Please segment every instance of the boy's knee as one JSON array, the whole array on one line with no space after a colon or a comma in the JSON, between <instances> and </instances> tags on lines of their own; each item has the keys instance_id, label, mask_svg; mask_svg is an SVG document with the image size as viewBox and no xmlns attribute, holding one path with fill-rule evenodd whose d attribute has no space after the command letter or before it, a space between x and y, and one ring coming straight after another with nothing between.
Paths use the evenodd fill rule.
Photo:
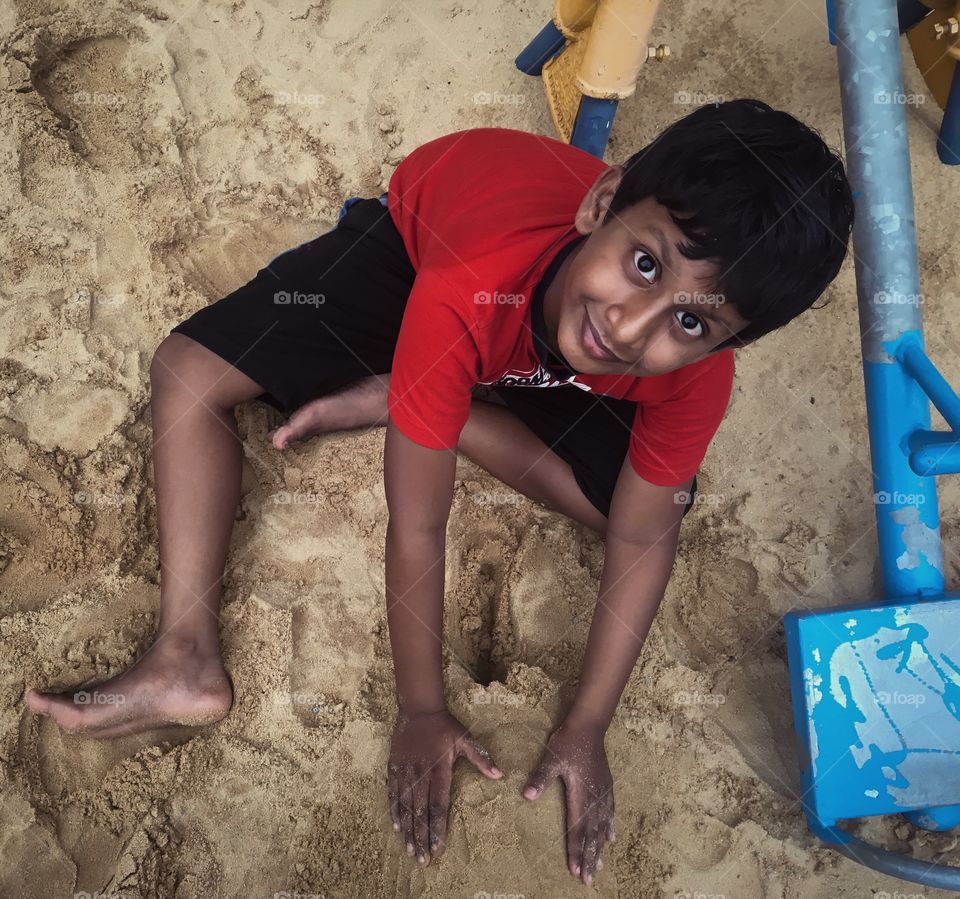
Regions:
<instances>
[{"instance_id":1,"label":"boy's knee","mask_svg":"<svg viewBox=\"0 0 960 899\"><path fill-rule=\"evenodd\" d=\"M185 365L187 350L183 343L184 339L174 334L170 334L159 344L154 353L149 370L151 389L154 396L159 392L166 392L178 386L184 386L184 375L188 375Z\"/></svg>"},{"instance_id":2,"label":"boy's knee","mask_svg":"<svg viewBox=\"0 0 960 899\"><path fill-rule=\"evenodd\" d=\"M226 410L263 393L263 388L215 353L196 341L180 333L171 333L161 342L155 351L150 367L151 392L153 400L182 397L194 401L201 397L206 405Z\"/></svg>"},{"instance_id":3,"label":"boy's knee","mask_svg":"<svg viewBox=\"0 0 960 899\"><path fill-rule=\"evenodd\" d=\"M174 333L167 336L155 350L150 367L151 394L154 401L182 397L187 400L195 400L201 396L217 404L220 398L210 393L220 393L218 382L223 376L224 364L210 351L195 341L181 334Z\"/></svg>"}]
</instances>

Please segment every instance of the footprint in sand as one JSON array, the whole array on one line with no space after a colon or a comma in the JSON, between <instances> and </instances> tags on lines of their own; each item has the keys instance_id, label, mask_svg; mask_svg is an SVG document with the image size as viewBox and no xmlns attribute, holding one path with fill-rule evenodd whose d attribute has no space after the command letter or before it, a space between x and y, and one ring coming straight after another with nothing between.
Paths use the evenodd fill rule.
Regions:
<instances>
[{"instance_id":1,"label":"footprint in sand","mask_svg":"<svg viewBox=\"0 0 960 899\"><path fill-rule=\"evenodd\" d=\"M484 685L506 678L508 658L512 656L514 641L510 599L506 590L507 573L515 552L512 534L499 523L477 520L473 511L476 505L471 502L470 511L461 516L459 512L454 512L463 521L448 547L448 558L451 562L446 581L446 593L444 637L454 663L467 670L473 679Z\"/></svg>"},{"instance_id":2,"label":"footprint in sand","mask_svg":"<svg viewBox=\"0 0 960 899\"><path fill-rule=\"evenodd\" d=\"M679 581L661 610L664 635L672 653L684 663L697 670L711 668L750 652L758 653L774 634L777 618L766 598L758 592L759 575L755 566L744 558L726 558L722 566L706 566L698 562L692 576Z\"/></svg>"},{"instance_id":3,"label":"footprint in sand","mask_svg":"<svg viewBox=\"0 0 960 899\"><path fill-rule=\"evenodd\" d=\"M142 146L144 117L143 100L148 91L136 78L134 52L129 41L120 35L107 35L75 41L52 50L49 64L34 76L34 87L61 126L61 135L75 153L95 168L103 170L131 169L143 164L144 160L138 148Z\"/></svg>"}]
</instances>

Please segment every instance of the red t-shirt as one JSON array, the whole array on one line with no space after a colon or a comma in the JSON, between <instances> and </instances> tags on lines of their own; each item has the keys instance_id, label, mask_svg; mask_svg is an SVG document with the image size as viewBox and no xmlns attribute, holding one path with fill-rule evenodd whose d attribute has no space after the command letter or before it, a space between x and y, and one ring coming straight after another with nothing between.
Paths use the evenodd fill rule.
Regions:
<instances>
[{"instance_id":1,"label":"red t-shirt","mask_svg":"<svg viewBox=\"0 0 960 899\"><path fill-rule=\"evenodd\" d=\"M643 479L658 485L677 485L694 476L727 409L735 371L731 349L663 375L648 377L579 374L560 378L544 367L532 341L530 299L556 253L579 236L573 225L578 204L607 164L582 150L555 139L506 128L473 128L442 136L415 149L398 165L389 182L388 207L416 273L396 344L388 398L389 415L401 432L418 444L433 448L455 448L467 419L474 384L526 384L515 389L549 388L569 384L601 394L638 402L628 453L633 468Z\"/></svg>"}]
</instances>

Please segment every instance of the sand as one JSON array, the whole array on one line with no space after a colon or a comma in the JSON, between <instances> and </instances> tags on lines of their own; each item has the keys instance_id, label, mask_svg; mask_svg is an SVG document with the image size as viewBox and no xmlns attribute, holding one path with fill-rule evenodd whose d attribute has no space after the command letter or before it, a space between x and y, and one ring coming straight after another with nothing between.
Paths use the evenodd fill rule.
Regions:
<instances>
[{"instance_id":1,"label":"sand","mask_svg":"<svg viewBox=\"0 0 960 899\"><path fill-rule=\"evenodd\" d=\"M496 783L458 766L449 850L441 863L419 871L400 850L387 818L383 772L395 705L383 597L382 430L326 435L280 455L267 442L268 410L254 403L238 412L246 449L243 494L226 580L220 636L237 695L233 712L216 726L95 743L68 736L24 710L25 687L72 688L121 672L150 644L159 594L147 371L153 350L176 322L243 283L274 255L329 228L344 196L376 196L402 156L427 139L464 127L496 124L553 134L539 84L516 71L511 60L548 14L549 3L309 2L115 2L94 13L92 4L12 0L0 5L0 345L0 896L239 896L575 896L586 891L565 870L560 789L529 805L519 791L571 695L599 582L604 546L594 534L511 492L464 458L459 465L447 554L448 693L451 707L484 741L508 776ZM819 308L740 355L734 400L699 477L707 501L685 519L675 576L606 741L616 785L618 836L592 889L604 896L849 897L919 894L921 888L866 871L817 843L800 814L781 617L788 609L872 598L879 592L851 259ZM618 162L690 108L675 102L676 91L758 97L802 117L838 146L841 132L835 61L818 4L739 6L689 1L665 5L653 37L674 51L668 63L645 67L638 95L620 107L607 159ZM952 172L935 159L937 111L931 100L909 110L928 345L949 379L960 381ZM955 836L926 834L891 817L862 824L858 832L883 845L930 859L960 862ZM958 533L956 479L940 485L946 546ZM904 44L908 89L922 88ZM948 586L957 584L957 556L948 551ZM478 91L513 99L481 104Z\"/></svg>"}]
</instances>

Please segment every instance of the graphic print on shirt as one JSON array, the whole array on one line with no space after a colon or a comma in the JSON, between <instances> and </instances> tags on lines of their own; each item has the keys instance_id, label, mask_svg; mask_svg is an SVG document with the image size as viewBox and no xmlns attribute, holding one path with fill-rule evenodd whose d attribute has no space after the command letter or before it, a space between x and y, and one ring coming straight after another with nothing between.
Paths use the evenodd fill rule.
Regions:
<instances>
[{"instance_id":1,"label":"graphic print on shirt","mask_svg":"<svg viewBox=\"0 0 960 899\"><path fill-rule=\"evenodd\" d=\"M540 364L536 369L529 372L508 371L495 381L485 382L481 381L477 382L488 386L546 387L557 387L569 384L587 391L591 390L591 386L575 380L576 374L566 378L559 378Z\"/></svg>"}]
</instances>

